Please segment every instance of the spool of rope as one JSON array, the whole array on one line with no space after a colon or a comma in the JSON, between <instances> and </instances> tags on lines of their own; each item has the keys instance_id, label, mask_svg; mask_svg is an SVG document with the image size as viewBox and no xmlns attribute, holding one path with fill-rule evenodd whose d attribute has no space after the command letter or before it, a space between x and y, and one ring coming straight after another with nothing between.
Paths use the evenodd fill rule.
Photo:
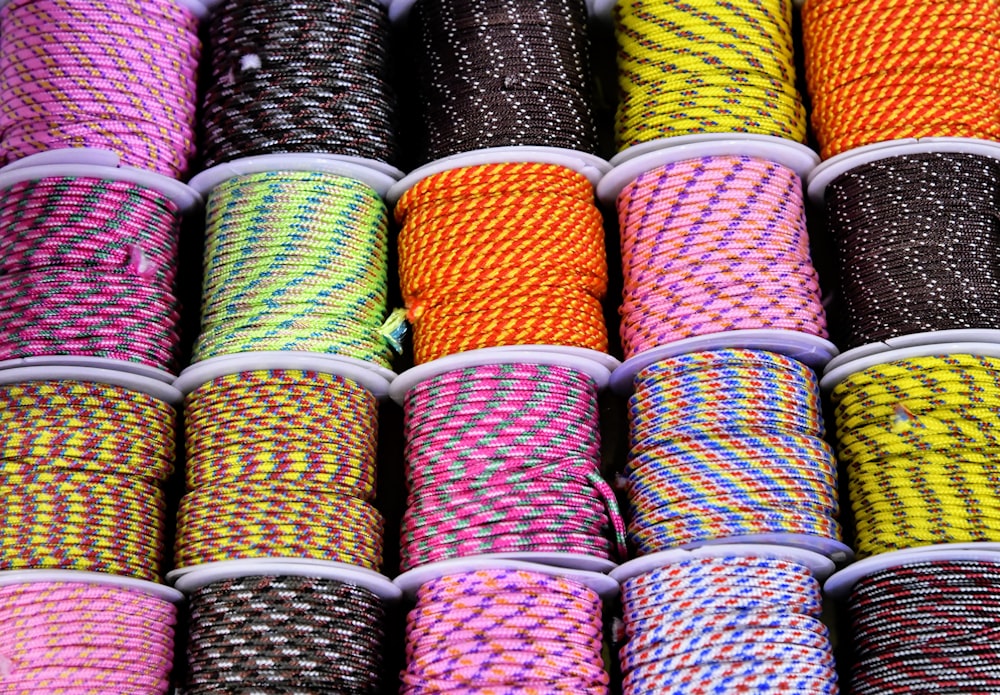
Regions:
<instances>
[{"instance_id":1,"label":"spool of rope","mask_svg":"<svg viewBox=\"0 0 1000 695\"><path fill-rule=\"evenodd\" d=\"M961 3L918 0L906 4L904 13L898 4L884 0L873 3L843 2L839 0L807 0L801 14L807 82L811 99L811 122L825 158L868 144L898 139L950 136L1000 140L1000 86L993 68L1000 59L1000 16L991 8Z\"/></svg>"},{"instance_id":2,"label":"spool of rope","mask_svg":"<svg viewBox=\"0 0 1000 695\"><path fill-rule=\"evenodd\" d=\"M375 191L360 181L324 173L282 171L235 176L213 190L208 201L201 333L194 349L194 362L248 351L306 351L359 359L388 368L391 363L391 342L381 330L387 311L387 210Z\"/></svg>"},{"instance_id":3,"label":"spool of rope","mask_svg":"<svg viewBox=\"0 0 1000 695\"><path fill-rule=\"evenodd\" d=\"M460 368L425 380L407 393L405 431L408 496L401 537L401 568L405 570L444 559L487 553L526 552L558 552L607 559L624 551L624 530L614 495L600 473L600 439L596 388L589 378L572 369L549 365L507 364Z\"/></svg>"},{"instance_id":4,"label":"spool of rope","mask_svg":"<svg viewBox=\"0 0 1000 695\"><path fill-rule=\"evenodd\" d=\"M618 47L619 102L616 120L616 140L619 150L662 138L709 133L744 133L780 137L800 143L805 141L807 127L806 112L797 89L793 54L792 3L788 0L757 0L736 4L718 0L671 0L667 2L647 0L620 0L615 7L615 24Z\"/></svg>"},{"instance_id":5,"label":"spool of rope","mask_svg":"<svg viewBox=\"0 0 1000 695\"><path fill-rule=\"evenodd\" d=\"M0 646L0 672L4 690L10 693L75 693L81 695L104 695L112 693L166 694L169 689L173 655L176 608L168 601L135 589L75 582L35 582L0 586L0 632L4 637Z\"/></svg>"},{"instance_id":6,"label":"spool of rope","mask_svg":"<svg viewBox=\"0 0 1000 695\"><path fill-rule=\"evenodd\" d=\"M581 347L606 352L607 338L601 304L608 282L601 213L594 204L592 186L584 176L561 166L529 163L506 163L460 168L427 177L404 193L396 208L396 220L403 226L398 239L400 283L413 327L414 361L418 364L462 351L488 347L535 344Z\"/></svg>"},{"instance_id":7,"label":"spool of rope","mask_svg":"<svg viewBox=\"0 0 1000 695\"><path fill-rule=\"evenodd\" d=\"M193 155L197 78L201 47L198 35L198 18L186 6L174 0L13 0L0 9L0 139L5 164L32 154L67 147L99 148L117 152L123 164L153 171L177 179L184 178Z\"/></svg>"},{"instance_id":8,"label":"spool of rope","mask_svg":"<svg viewBox=\"0 0 1000 695\"><path fill-rule=\"evenodd\" d=\"M623 617L628 641L620 650L624 695L661 695L699 693L779 692L838 694L837 675L827 628L820 619L823 604L820 585L807 568L790 561L748 557L698 557L630 578L622 586Z\"/></svg>"},{"instance_id":9,"label":"spool of rope","mask_svg":"<svg viewBox=\"0 0 1000 695\"><path fill-rule=\"evenodd\" d=\"M50 177L16 183L0 190L0 360L60 356L107 358L174 372L178 353L178 302L174 294L178 240L181 218L177 205L157 191L133 183L88 177Z\"/></svg>"},{"instance_id":10,"label":"spool of rope","mask_svg":"<svg viewBox=\"0 0 1000 695\"><path fill-rule=\"evenodd\" d=\"M1000 360L994 357L954 354L945 356L911 357L869 367L848 377L834 388L839 458L847 471L858 555L863 556L936 543L1000 540L1000 490L996 454L1000 441L996 420L1000 402L995 395L1000 384Z\"/></svg>"},{"instance_id":11,"label":"spool of rope","mask_svg":"<svg viewBox=\"0 0 1000 695\"><path fill-rule=\"evenodd\" d=\"M416 0L409 23L415 40L417 89L423 108L422 141L418 149L421 163L482 148L513 146L542 146L562 148L592 154L597 153L597 136L592 107L586 6L584 0L502 0Z\"/></svg>"},{"instance_id":12,"label":"spool of rope","mask_svg":"<svg viewBox=\"0 0 1000 695\"><path fill-rule=\"evenodd\" d=\"M394 97L387 79L388 17L380 0L340 0L334 3L311 0L248 2L244 0L227 0L214 9L209 25L211 78L204 99L204 157L207 167L247 156L287 153L321 153L365 158L391 164L397 159L394 126Z\"/></svg>"},{"instance_id":13,"label":"spool of rope","mask_svg":"<svg viewBox=\"0 0 1000 695\"><path fill-rule=\"evenodd\" d=\"M621 335L626 358L686 338L720 332L748 329L781 329L826 338L826 321L817 274L811 261L800 179L794 171L776 163L750 156L708 156L671 162L639 175L619 193L617 203L621 233L624 300L621 309Z\"/></svg>"},{"instance_id":14,"label":"spool of rope","mask_svg":"<svg viewBox=\"0 0 1000 695\"><path fill-rule=\"evenodd\" d=\"M384 611L380 598L365 588L329 579L292 576L252 576L210 583L189 595L190 623L184 691L190 695L230 692L236 687L245 692L307 692L319 695L345 693L380 693Z\"/></svg>"},{"instance_id":15,"label":"spool of rope","mask_svg":"<svg viewBox=\"0 0 1000 695\"><path fill-rule=\"evenodd\" d=\"M657 362L639 372L629 404L631 447L625 472L625 485L631 510L629 538L639 556L683 546L757 534L795 534L808 537L818 551L828 541L839 541L836 461L824 435L819 389L815 375L804 365L773 353L736 349L689 353Z\"/></svg>"},{"instance_id":16,"label":"spool of rope","mask_svg":"<svg viewBox=\"0 0 1000 695\"><path fill-rule=\"evenodd\" d=\"M877 571L859 581L850 594L849 611L854 633L853 646L855 657L851 671L851 692L860 695L886 695L898 693L954 693L992 692L1000 688L1000 648L996 640L996 627L1000 604L997 598L1000 585L1000 574L994 562L959 560L940 560L919 562Z\"/></svg>"},{"instance_id":17,"label":"spool of rope","mask_svg":"<svg viewBox=\"0 0 1000 695\"><path fill-rule=\"evenodd\" d=\"M159 582L166 532L164 484L173 471L175 410L150 396L118 386L76 381L33 381L0 385L0 493L0 525L4 530L0 545L0 570L33 569L62 569L101 572Z\"/></svg>"},{"instance_id":18,"label":"spool of rope","mask_svg":"<svg viewBox=\"0 0 1000 695\"><path fill-rule=\"evenodd\" d=\"M406 668L400 692L406 695L443 692L553 692L607 694L609 678L602 659L601 597L578 581L525 570L485 569L442 577L428 582L419 589L416 605L407 618Z\"/></svg>"},{"instance_id":19,"label":"spool of rope","mask_svg":"<svg viewBox=\"0 0 1000 695\"><path fill-rule=\"evenodd\" d=\"M856 347L914 333L967 328L996 329L1000 324L1000 268L995 261L1000 253L1000 161L980 155L950 152L898 155L858 166L835 178L826 188L829 228L839 255L841 291L849 347Z\"/></svg>"},{"instance_id":20,"label":"spool of rope","mask_svg":"<svg viewBox=\"0 0 1000 695\"><path fill-rule=\"evenodd\" d=\"M187 460L187 492L178 506L175 564L179 569L211 562L260 557L303 558L343 562L377 571L381 562L382 518L370 503L374 495L376 454L377 404L375 397L352 381L333 375L292 370L248 371L215 378L190 393L184 405Z\"/></svg>"}]
</instances>

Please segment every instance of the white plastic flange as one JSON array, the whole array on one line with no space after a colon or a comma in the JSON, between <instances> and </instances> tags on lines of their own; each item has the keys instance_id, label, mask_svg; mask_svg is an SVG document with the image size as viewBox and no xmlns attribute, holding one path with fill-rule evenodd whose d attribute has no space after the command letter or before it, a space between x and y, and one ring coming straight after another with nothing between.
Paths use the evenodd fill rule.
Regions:
<instances>
[{"instance_id":1,"label":"white plastic flange","mask_svg":"<svg viewBox=\"0 0 1000 695\"><path fill-rule=\"evenodd\" d=\"M126 372L88 367L56 366L34 366L0 370L0 384L11 384L44 381L76 381L105 384L123 387L138 392L146 394L173 406L178 406L183 400L183 394L173 387L158 380Z\"/></svg>"},{"instance_id":2,"label":"white plastic flange","mask_svg":"<svg viewBox=\"0 0 1000 695\"><path fill-rule=\"evenodd\" d=\"M46 582L57 583L82 583L119 588L124 590L141 592L174 604L184 600L181 592L167 586L143 580L104 573L70 570L38 569L36 570L17 570L0 572L0 586L5 586Z\"/></svg>"},{"instance_id":3,"label":"white plastic flange","mask_svg":"<svg viewBox=\"0 0 1000 695\"><path fill-rule=\"evenodd\" d=\"M869 354L838 364L834 369L828 369L821 379L821 388L825 391L830 391L838 384L849 376L870 367L915 357L944 356L959 354L968 354L993 357L1000 357L1000 344L980 342L949 342L945 343L921 344Z\"/></svg>"}]
</instances>

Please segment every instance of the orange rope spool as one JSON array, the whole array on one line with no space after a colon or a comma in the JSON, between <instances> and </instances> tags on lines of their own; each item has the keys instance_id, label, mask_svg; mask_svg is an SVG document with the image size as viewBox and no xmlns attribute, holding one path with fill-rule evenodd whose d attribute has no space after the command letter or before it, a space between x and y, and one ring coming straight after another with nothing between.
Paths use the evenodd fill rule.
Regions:
<instances>
[{"instance_id":1,"label":"orange rope spool","mask_svg":"<svg viewBox=\"0 0 1000 695\"><path fill-rule=\"evenodd\" d=\"M994 67L1000 62L1000 15L996 2L951 2L884 0L861 2L850 0L808 0L802 15L807 82L812 100L812 123L824 158L864 145L888 140L919 137L970 137L1000 140L1000 75Z\"/></svg>"},{"instance_id":2,"label":"orange rope spool","mask_svg":"<svg viewBox=\"0 0 1000 695\"><path fill-rule=\"evenodd\" d=\"M502 163L460 168L426 177L403 195L394 211L402 229L398 240L400 280L414 335L414 360L418 364L459 352L488 347L537 344L579 347L607 351L607 335L601 303L608 283L602 217L594 202L592 186L585 176L561 166L537 163Z\"/></svg>"}]
</instances>

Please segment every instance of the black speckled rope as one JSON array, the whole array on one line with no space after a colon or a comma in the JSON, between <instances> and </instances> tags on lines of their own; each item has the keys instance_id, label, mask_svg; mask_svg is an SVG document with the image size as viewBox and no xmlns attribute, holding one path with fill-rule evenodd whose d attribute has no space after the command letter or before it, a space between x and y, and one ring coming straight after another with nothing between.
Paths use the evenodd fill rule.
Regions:
<instances>
[{"instance_id":1,"label":"black speckled rope","mask_svg":"<svg viewBox=\"0 0 1000 695\"><path fill-rule=\"evenodd\" d=\"M560 147L589 153L597 152L597 134L591 107L589 55L590 50L586 27L587 18L584 0L418 0L412 11L412 32L418 39L419 92L424 108L424 137L422 162L481 148L524 145Z\"/></svg>"},{"instance_id":2,"label":"black speckled rope","mask_svg":"<svg viewBox=\"0 0 1000 695\"><path fill-rule=\"evenodd\" d=\"M189 695L209 693L301 694L379 693L383 636L384 610L380 598L365 588L328 579L289 576L277 577L256 576L216 582L197 589L189 596L190 616L187 677L183 692Z\"/></svg>"},{"instance_id":3,"label":"black speckled rope","mask_svg":"<svg viewBox=\"0 0 1000 695\"><path fill-rule=\"evenodd\" d=\"M838 248L842 292L850 348L916 332L969 328L1000 328L1000 162L985 156L958 153L927 153L891 157L854 168L831 182L826 191L830 229Z\"/></svg>"},{"instance_id":4,"label":"black speckled rope","mask_svg":"<svg viewBox=\"0 0 1000 695\"><path fill-rule=\"evenodd\" d=\"M919 693L963 695L1000 692L1000 566L994 563L969 561L938 561L918 563L879 571L859 581L850 596L850 612L853 625L856 658L851 677L853 695L908 695Z\"/></svg>"},{"instance_id":5,"label":"black speckled rope","mask_svg":"<svg viewBox=\"0 0 1000 695\"><path fill-rule=\"evenodd\" d=\"M225 0L213 13L210 25L212 74L204 101L205 138L203 150L207 167L244 156L267 154L314 152L361 157L395 164L394 98L387 80L388 17L379 0L252 0Z\"/></svg>"}]
</instances>

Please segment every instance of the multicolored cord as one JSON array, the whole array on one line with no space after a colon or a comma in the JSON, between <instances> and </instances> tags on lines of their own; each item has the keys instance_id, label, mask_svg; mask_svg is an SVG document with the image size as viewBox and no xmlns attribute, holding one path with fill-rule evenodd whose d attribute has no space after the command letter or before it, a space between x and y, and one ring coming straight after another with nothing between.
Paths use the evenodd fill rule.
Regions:
<instances>
[{"instance_id":1,"label":"multicolored cord","mask_svg":"<svg viewBox=\"0 0 1000 695\"><path fill-rule=\"evenodd\" d=\"M635 379L635 391L629 402L631 443L624 479L631 511L628 537L638 555L733 537L775 533L802 534L818 538L839 540L837 470L833 451L825 441L818 382L812 371L794 360L768 352L737 349L724 349L684 354L657 362L639 372Z\"/></svg>"},{"instance_id":2,"label":"multicolored cord","mask_svg":"<svg viewBox=\"0 0 1000 695\"><path fill-rule=\"evenodd\" d=\"M530 344L573 346L607 351L607 335L601 306L608 280L601 213L594 204L592 184L582 175L562 166L532 163L507 163L465 167L427 177L407 191L396 206L396 220L403 226L399 236L399 271L403 294L414 329L414 361L421 363L458 352L487 347Z\"/></svg>"},{"instance_id":3,"label":"multicolored cord","mask_svg":"<svg viewBox=\"0 0 1000 695\"><path fill-rule=\"evenodd\" d=\"M247 371L213 379L190 393L184 406L187 461L187 492L179 504L174 565L182 568L216 561L262 557L284 557L339 561L378 571L382 560L382 517L370 503L374 495L377 428L377 401L372 394L349 379L333 375L292 370Z\"/></svg>"},{"instance_id":4,"label":"multicolored cord","mask_svg":"<svg viewBox=\"0 0 1000 695\"><path fill-rule=\"evenodd\" d=\"M567 693L607 695L609 678L602 659L601 599L594 591L575 581L530 571L495 569L446 576L426 582L418 592L417 603L407 618L406 668L400 692L404 695L449 692L506 693Z\"/></svg>"},{"instance_id":5,"label":"multicolored cord","mask_svg":"<svg viewBox=\"0 0 1000 695\"><path fill-rule=\"evenodd\" d=\"M681 339L712 333L744 329L782 329L826 337L826 321L817 274L811 260L800 178L791 170L776 163L749 156L710 156L671 162L640 175L622 190L617 201L620 225L624 282L621 333L626 358Z\"/></svg>"},{"instance_id":6,"label":"multicolored cord","mask_svg":"<svg viewBox=\"0 0 1000 695\"><path fill-rule=\"evenodd\" d=\"M589 377L566 367L523 364L477 366L448 372L422 382L406 395L405 424L408 495L401 537L401 566L403 570L448 558L490 553L538 551L580 554L607 559L624 552L624 529L613 493L600 474L600 444L596 387Z\"/></svg>"}]
</instances>

